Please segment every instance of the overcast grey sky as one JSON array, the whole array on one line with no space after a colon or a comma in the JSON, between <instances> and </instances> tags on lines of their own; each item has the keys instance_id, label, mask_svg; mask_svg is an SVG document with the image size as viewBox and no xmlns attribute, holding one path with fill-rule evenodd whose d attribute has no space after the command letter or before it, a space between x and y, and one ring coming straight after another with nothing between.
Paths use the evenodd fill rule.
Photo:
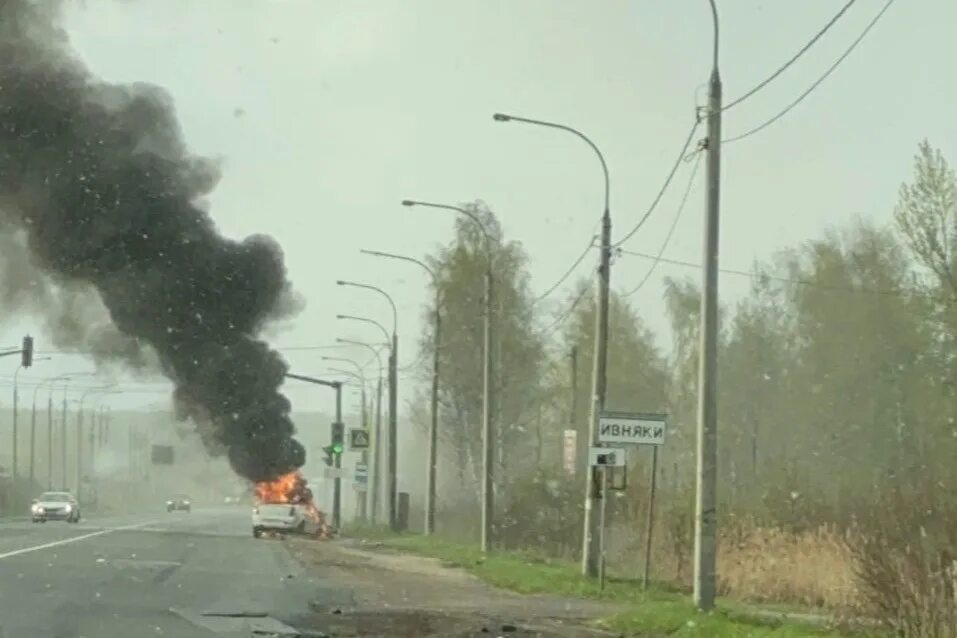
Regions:
<instances>
[{"instance_id":1,"label":"overcast grey sky","mask_svg":"<svg viewBox=\"0 0 957 638\"><path fill-rule=\"evenodd\" d=\"M585 144L571 136L542 128L492 122L493 111L563 122L587 133L607 155L612 181L613 239L636 223L660 186L703 98L710 65L711 14L704 0L67 0L66 26L79 55L100 77L115 82L144 81L164 86L173 97L188 142L197 153L223 158L224 176L213 197L212 214L223 233L235 237L267 232L282 244L291 277L307 308L271 340L281 346L330 345L337 336L374 339L376 334L335 321L336 313L368 314L389 323L389 308L373 294L336 287L335 279L346 278L381 285L393 294L399 305L402 364L414 361L427 282L420 270L358 254L360 247L420 256L451 238L452 218L439 211L403 209L400 199L415 198L455 204L482 198L499 214L508 236L525 244L536 291L549 288L586 245L602 208L599 165ZM800 106L762 133L724 149L721 241L722 267L746 269L775 250L813 237L858 215L888 221L900 182L908 178L916 145L925 136L957 163L956 85L953 81L957 4L951 0L903 0L896 2L853 54ZM721 3L721 64L726 97L733 98L754 85L794 53L844 4L844 0L725 0ZM786 74L725 117L725 132L733 136L773 115L812 83L861 31L886 0L858 0L841 21ZM666 257L699 262L702 220L702 169ZM657 253L692 165L685 163L658 210L625 248ZM663 264L633 300L647 324L666 337L660 284L664 275L701 275L693 270ZM613 287L626 291L642 278L650 262L626 254L613 266ZM290 395L298 409L331 409L331 393L290 386ZM81 358L61 357L29 371L28 379L89 367ZM292 367L303 373L323 373L317 352L287 352ZM721 277L722 301L731 302L749 288L747 278ZM15 344L32 323L17 316L2 325L3 343ZM134 404L166 400L163 394L118 396L117 403ZM6 359L0 381L9 379L16 362ZM556 307L566 301L568 286L554 293ZM586 275L591 257L575 275Z\"/></svg>"}]
</instances>

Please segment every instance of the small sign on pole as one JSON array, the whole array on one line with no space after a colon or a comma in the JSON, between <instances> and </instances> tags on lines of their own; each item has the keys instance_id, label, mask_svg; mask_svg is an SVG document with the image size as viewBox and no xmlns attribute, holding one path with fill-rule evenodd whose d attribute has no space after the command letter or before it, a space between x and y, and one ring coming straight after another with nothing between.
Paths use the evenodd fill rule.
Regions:
<instances>
[{"instance_id":1,"label":"small sign on pole","mask_svg":"<svg viewBox=\"0 0 957 638\"><path fill-rule=\"evenodd\" d=\"M589 450L589 465L593 467L624 467L626 464L626 451L622 448L591 447Z\"/></svg>"},{"instance_id":2,"label":"small sign on pole","mask_svg":"<svg viewBox=\"0 0 957 638\"><path fill-rule=\"evenodd\" d=\"M666 414L648 413L631 413L603 412L599 417L599 426L598 439L600 443L639 445L660 445L664 443L667 418Z\"/></svg>"},{"instance_id":3,"label":"small sign on pole","mask_svg":"<svg viewBox=\"0 0 957 638\"><path fill-rule=\"evenodd\" d=\"M367 464L359 462L355 464L354 471L354 487L358 490L365 490L368 482L368 473Z\"/></svg>"},{"instance_id":4,"label":"small sign on pole","mask_svg":"<svg viewBox=\"0 0 957 638\"><path fill-rule=\"evenodd\" d=\"M352 428L350 431L350 450L363 450L369 448L370 438L368 430L361 428Z\"/></svg>"},{"instance_id":5,"label":"small sign on pole","mask_svg":"<svg viewBox=\"0 0 957 638\"><path fill-rule=\"evenodd\" d=\"M567 429L563 431L562 450L563 470L570 475L574 475L576 470L577 442L577 431L572 429Z\"/></svg>"}]
</instances>

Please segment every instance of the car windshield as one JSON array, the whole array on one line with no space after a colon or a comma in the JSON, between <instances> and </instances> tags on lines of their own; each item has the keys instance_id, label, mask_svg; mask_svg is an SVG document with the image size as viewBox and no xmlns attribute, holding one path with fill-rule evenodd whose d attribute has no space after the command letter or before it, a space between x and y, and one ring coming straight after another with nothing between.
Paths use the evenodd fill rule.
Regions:
<instances>
[{"instance_id":1,"label":"car windshield","mask_svg":"<svg viewBox=\"0 0 957 638\"><path fill-rule=\"evenodd\" d=\"M295 507L288 504L270 503L259 505L258 509L261 514L280 515L291 515L295 512Z\"/></svg>"},{"instance_id":2,"label":"car windshield","mask_svg":"<svg viewBox=\"0 0 957 638\"><path fill-rule=\"evenodd\" d=\"M42 493L38 500L42 501L51 502L69 502L72 500L72 496L69 493L55 492Z\"/></svg>"}]
</instances>

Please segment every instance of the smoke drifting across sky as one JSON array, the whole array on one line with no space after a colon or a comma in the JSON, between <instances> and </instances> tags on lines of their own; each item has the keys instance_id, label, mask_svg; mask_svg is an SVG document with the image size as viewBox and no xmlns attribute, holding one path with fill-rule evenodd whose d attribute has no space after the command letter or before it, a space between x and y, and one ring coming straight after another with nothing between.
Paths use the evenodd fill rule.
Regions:
<instances>
[{"instance_id":1,"label":"smoke drifting across sky","mask_svg":"<svg viewBox=\"0 0 957 638\"><path fill-rule=\"evenodd\" d=\"M59 1L0 0L0 241L0 301L41 312L60 344L92 349L95 355L142 367L152 350L175 387L174 398L180 416L192 418L211 452L225 449L234 471L253 481L272 479L304 464L304 448L295 440L289 401L279 392L287 367L279 355L256 337L266 322L294 312L298 304L286 276L281 250L271 238L257 235L236 243L219 235L201 202L217 183L218 171L212 162L191 155L185 147L169 96L161 89L151 85L112 85L98 80L72 55L67 37L58 22ZM77 320L91 304L105 306L112 326Z\"/></svg>"}]
</instances>

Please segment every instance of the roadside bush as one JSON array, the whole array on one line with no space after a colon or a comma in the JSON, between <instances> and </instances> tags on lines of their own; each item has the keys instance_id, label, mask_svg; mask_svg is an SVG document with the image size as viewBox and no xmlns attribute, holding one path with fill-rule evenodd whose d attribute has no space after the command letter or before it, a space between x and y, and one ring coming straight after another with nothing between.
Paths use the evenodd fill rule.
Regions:
<instances>
[{"instance_id":1,"label":"roadside bush","mask_svg":"<svg viewBox=\"0 0 957 638\"><path fill-rule=\"evenodd\" d=\"M889 496L875 515L854 529L849 547L856 561L857 582L868 611L904 638L957 638L957 511L934 502L930 492L908 494L894 493Z\"/></svg>"},{"instance_id":2,"label":"roadside bush","mask_svg":"<svg viewBox=\"0 0 957 638\"><path fill-rule=\"evenodd\" d=\"M577 558L580 554L582 540L582 505L581 482L560 471L544 469L511 484L499 527L496 535L506 550L531 550L551 557L562 558Z\"/></svg>"}]
</instances>

